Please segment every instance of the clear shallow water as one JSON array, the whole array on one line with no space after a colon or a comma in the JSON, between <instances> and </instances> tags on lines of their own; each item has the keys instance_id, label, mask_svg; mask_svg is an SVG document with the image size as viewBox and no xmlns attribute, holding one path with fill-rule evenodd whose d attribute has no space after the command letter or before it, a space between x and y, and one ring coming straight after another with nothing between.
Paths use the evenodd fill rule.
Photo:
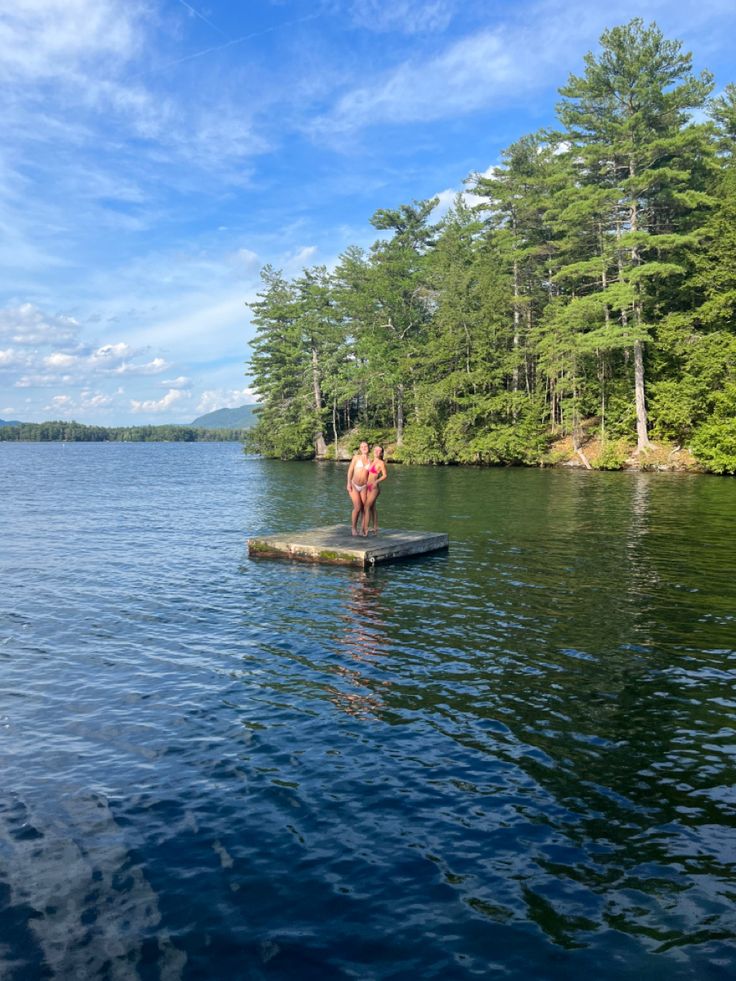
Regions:
<instances>
[{"instance_id":1,"label":"clear shallow water","mask_svg":"<svg viewBox=\"0 0 736 981\"><path fill-rule=\"evenodd\" d=\"M729 978L736 970L736 794L734 790L736 678L735 480L699 477L547 471L393 468L380 503L384 524L450 531L450 553L365 572L247 559L248 534L348 519L343 467L248 460L234 444L1 444L0 472L0 976L98 978L570 978Z\"/></svg>"}]
</instances>

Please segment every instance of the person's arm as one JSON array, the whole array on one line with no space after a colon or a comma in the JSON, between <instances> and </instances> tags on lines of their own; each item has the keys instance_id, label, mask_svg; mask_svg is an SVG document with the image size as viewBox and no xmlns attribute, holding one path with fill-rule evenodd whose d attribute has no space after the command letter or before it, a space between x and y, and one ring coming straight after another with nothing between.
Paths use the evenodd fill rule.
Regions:
<instances>
[{"instance_id":1,"label":"person's arm","mask_svg":"<svg viewBox=\"0 0 736 981\"><path fill-rule=\"evenodd\" d=\"M353 457L349 466L347 477L347 489L350 490L353 472L355 464L355 457Z\"/></svg>"},{"instance_id":2,"label":"person's arm","mask_svg":"<svg viewBox=\"0 0 736 981\"><path fill-rule=\"evenodd\" d=\"M376 483L380 483L387 478L387 469L386 465L384 461L380 461L380 472L377 478Z\"/></svg>"}]
</instances>

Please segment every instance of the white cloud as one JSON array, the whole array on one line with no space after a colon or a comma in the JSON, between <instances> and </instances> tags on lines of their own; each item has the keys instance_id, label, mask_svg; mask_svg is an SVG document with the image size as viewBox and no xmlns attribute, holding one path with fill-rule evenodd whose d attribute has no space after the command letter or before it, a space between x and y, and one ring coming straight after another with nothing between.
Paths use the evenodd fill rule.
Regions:
<instances>
[{"instance_id":1,"label":"white cloud","mask_svg":"<svg viewBox=\"0 0 736 981\"><path fill-rule=\"evenodd\" d=\"M55 352L42 358L42 364L46 369L59 370L78 369L83 375L98 374L137 375L143 376L162 373L170 367L169 363L160 356L143 363L129 360L137 356L140 352L124 342L108 344L98 348L86 357L60 352Z\"/></svg>"},{"instance_id":2,"label":"white cloud","mask_svg":"<svg viewBox=\"0 0 736 981\"><path fill-rule=\"evenodd\" d=\"M75 318L59 314L45 314L37 307L30 303L24 303L18 306L0 309L0 338L5 338L18 345L39 345L74 346L78 343L79 323Z\"/></svg>"},{"instance_id":3,"label":"white cloud","mask_svg":"<svg viewBox=\"0 0 736 981\"><path fill-rule=\"evenodd\" d=\"M125 362L111 369L115 374L122 375L147 375L158 374L169 369L171 365L161 357L157 357L148 362L141 364L130 362Z\"/></svg>"},{"instance_id":4,"label":"white cloud","mask_svg":"<svg viewBox=\"0 0 736 981\"><path fill-rule=\"evenodd\" d=\"M71 397L67 395L57 395L51 398L50 403L45 406L45 410L55 411L59 409L67 409L71 408L73 401Z\"/></svg>"},{"instance_id":5,"label":"white cloud","mask_svg":"<svg viewBox=\"0 0 736 981\"><path fill-rule=\"evenodd\" d=\"M351 11L354 21L359 26L375 32L399 31L408 34L442 31L447 27L453 15L456 5L452 0L393 0L389 3L384 0L352 0Z\"/></svg>"},{"instance_id":6,"label":"white cloud","mask_svg":"<svg viewBox=\"0 0 736 981\"><path fill-rule=\"evenodd\" d=\"M294 272L301 272L309 263L318 251L317 246L305 246L297 250L295 253L288 257L284 265L285 271L290 274Z\"/></svg>"},{"instance_id":7,"label":"white cloud","mask_svg":"<svg viewBox=\"0 0 736 981\"><path fill-rule=\"evenodd\" d=\"M132 2L123 4L110 0L14 0L4 7L0 31L0 73L6 80L41 81L63 77L73 80L84 70L103 59L127 60L138 47L138 22L144 11L142 4Z\"/></svg>"},{"instance_id":8,"label":"white cloud","mask_svg":"<svg viewBox=\"0 0 736 981\"><path fill-rule=\"evenodd\" d=\"M197 414L203 414L223 408L237 408L245 404L255 404L259 400L253 388L246 387L241 389L217 389L207 390L203 392L197 405Z\"/></svg>"},{"instance_id":9,"label":"white cloud","mask_svg":"<svg viewBox=\"0 0 736 981\"><path fill-rule=\"evenodd\" d=\"M164 412L169 409L183 398L188 398L190 393L184 391L180 389L170 388L164 396L158 400L147 400L143 401L135 400L131 400L131 407L133 412L138 413L146 412L157 413Z\"/></svg>"},{"instance_id":10,"label":"white cloud","mask_svg":"<svg viewBox=\"0 0 736 981\"><path fill-rule=\"evenodd\" d=\"M513 50L497 30L480 32L453 43L446 50L429 61L405 62L390 72L374 85L363 85L343 95L331 113L317 122L317 133L346 133L374 123L395 123L433 120L476 110L499 98L507 97L512 87L528 88L528 79L524 76L528 59Z\"/></svg>"},{"instance_id":11,"label":"white cloud","mask_svg":"<svg viewBox=\"0 0 736 981\"><path fill-rule=\"evenodd\" d=\"M86 391L82 392L81 407L93 409L109 405L113 403L113 397L100 393L93 394Z\"/></svg>"},{"instance_id":12,"label":"white cloud","mask_svg":"<svg viewBox=\"0 0 736 981\"><path fill-rule=\"evenodd\" d=\"M237 273L243 274L248 277L252 277L255 272L256 274L263 263L257 253L247 248L241 248L236 251L233 264Z\"/></svg>"},{"instance_id":13,"label":"white cloud","mask_svg":"<svg viewBox=\"0 0 736 981\"><path fill-rule=\"evenodd\" d=\"M470 191L455 188L447 188L431 196L439 198L437 205L432 213L433 220L438 221L454 206L458 195L465 206L471 208L483 204L486 200ZM496 165L490 165L486 170L479 172L477 176L485 178L493 178Z\"/></svg>"},{"instance_id":14,"label":"white cloud","mask_svg":"<svg viewBox=\"0 0 736 981\"><path fill-rule=\"evenodd\" d=\"M20 352L10 348L4 350L0 349L0 368L12 368L27 364L27 358Z\"/></svg>"},{"instance_id":15,"label":"white cloud","mask_svg":"<svg viewBox=\"0 0 736 981\"><path fill-rule=\"evenodd\" d=\"M218 73L200 75L194 93L185 85L170 87L149 68L163 58L168 42L179 48L182 40L171 11L159 10L148 0L13 0L0 14L0 80L6 89L0 108L0 124L14 153L8 156L3 188L14 187L5 208L0 207L0 225L6 220L13 239L10 248L5 234L0 242L0 260L27 270L69 261L69 243L56 234L69 231L65 212L73 201L76 228L108 228L133 231L151 227L161 206L160 176L165 170L167 185L202 190L201 178L193 173L201 170L223 182L243 187L250 179L246 161L269 147L265 138L256 132L251 118L258 109L252 97L244 101L242 88L235 79L226 84ZM37 194L22 193L33 180L27 176L30 168L35 175ZM38 249L38 228L44 228L46 250ZM252 77L248 88L258 90ZM54 195L42 193L53 186Z\"/></svg>"},{"instance_id":16,"label":"white cloud","mask_svg":"<svg viewBox=\"0 0 736 981\"><path fill-rule=\"evenodd\" d=\"M19 388L52 387L62 384L71 384L74 378L70 375L60 375L56 373L22 375L15 383L14 387Z\"/></svg>"},{"instance_id":17,"label":"white cloud","mask_svg":"<svg viewBox=\"0 0 736 981\"><path fill-rule=\"evenodd\" d=\"M74 413L104 408L114 403L114 397L101 392L94 392L88 389L83 389L76 399L68 394L60 394L53 396L48 404L42 408L47 412L64 412L68 416Z\"/></svg>"},{"instance_id":18,"label":"white cloud","mask_svg":"<svg viewBox=\"0 0 736 981\"><path fill-rule=\"evenodd\" d=\"M77 365L81 360L78 356L59 352L55 352L43 358L43 363L45 367L50 368L65 369Z\"/></svg>"},{"instance_id":19,"label":"white cloud","mask_svg":"<svg viewBox=\"0 0 736 981\"><path fill-rule=\"evenodd\" d=\"M130 401L160 405L172 390L196 393L169 404L170 418L200 402L199 412L253 400L243 366L253 330L245 303L254 297L258 268L268 261L291 277L356 240L367 245L376 235L366 224L369 212L393 199L441 187L437 218L452 202L461 178L478 156L551 119L555 86L582 65L581 57L611 20L611 8L578 0L523 0L518 6L444 0L318 0L325 21L279 35L279 47L252 43L217 53L200 17L192 17L174 0L6 0L0 15L0 126L6 138L0 147L0 306L0 343L5 402L33 394L34 418L52 394L67 392L72 399L112 398L99 415L132 420ZM612 14L620 22L633 12L664 18L668 36L693 23L728 57L724 20L733 23L733 2L706 0L695 9L658 0L623 0ZM445 125L376 129L364 154L344 165L328 146L304 147L303 136L317 112L320 132L352 132L373 124L448 120ZM260 127L279 141L279 167L265 166L244 194L254 155L266 146ZM246 31L247 10L236 11L227 29ZM703 48L686 41L703 65ZM718 3L724 14L719 22L712 15ZM272 4L268 20L280 20ZM328 230L337 221L351 228Z\"/></svg>"},{"instance_id":20,"label":"white cloud","mask_svg":"<svg viewBox=\"0 0 736 981\"><path fill-rule=\"evenodd\" d=\"M318 137L345 135L370 125L436 121L455 118L495 106L505 107L529 98L529 94L543 86L558 86L566 80L569 72L579 70L582 52L595 45L602 30L614 22L624 22L633 15L650 17L672 8L662 0L622 0L612 16L610 8L580 0L539 0L508 14L501 23L456 38L428 57L424 50L367 81L363 80L340 97L331 110L313 123L312 132ZM396 0L391 6L387 26L393 16L400 20L404 0ZM725 8L724 0L713 0L711 14Z\"/></svg>"},{"instance_id":21,"label":"white cloud","mask_svg":"<svg viewBox=\"0 0 736 981\"><path fill-rule=\"evenodd\" d=\"M14 386L20 388L43 387L73 382L83 383L90 377L108 375L147 376L165 373L171 367L168 361L159 356L144 361L140 359L146 350L121 341L98 345L84 344L81 339L79 322L75 318L63 315L48 315L32 304L25 304L0 310L0 337L8 338L19 347L0 348L0 369L7 371L23 369L25 373L14 381ZM91 318L98 323L102 318L98 316Z\"/></svg>"},{"instance_id":22,"label":"white cloud","mask_svg":"<svg viewBox=\"0 0 736 981\"><path fill-rule=\"evenodd\" d=\"M100 347L91 354L89 360L90 364L108 367L118 364L136 353L129 345L123 342L119 342L114 344L107 344Z\"/></svg>"},{"instance_id":23,"label":"white cloud","mask_svg":"<svg viewBox=\"0 0 736 981\"><path fill-rule=\"evenodd\" d=\"M458 194L458 190L453 188L447 188L434 195L438 199L438 203L432 214L432 218L436 220L445 215L455 203Z\"/></svg>"}]
</instances>

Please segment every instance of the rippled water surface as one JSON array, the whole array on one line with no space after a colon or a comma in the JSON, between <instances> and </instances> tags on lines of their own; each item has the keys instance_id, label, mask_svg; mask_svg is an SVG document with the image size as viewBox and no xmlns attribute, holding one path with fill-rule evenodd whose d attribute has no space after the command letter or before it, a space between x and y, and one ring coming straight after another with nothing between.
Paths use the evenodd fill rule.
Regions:
<instances>
[{"instance_id":1,"label":"rippled water surface","mask_svg":"<svg viewBox=\"0 0 736 981\"><path fill-rule=\"evenodd\" d=\"M450 553L370 571L247 559L248 534L348 519L343 466L282 463L246 458L236 444L4 444L0 446L0 974L4 978L549 978L732 978L735 971L736 564L734 560L736 480L701 477L497 469L393 468L380 500L385 525L450 532Z\"/></svg>"}]
</instances>

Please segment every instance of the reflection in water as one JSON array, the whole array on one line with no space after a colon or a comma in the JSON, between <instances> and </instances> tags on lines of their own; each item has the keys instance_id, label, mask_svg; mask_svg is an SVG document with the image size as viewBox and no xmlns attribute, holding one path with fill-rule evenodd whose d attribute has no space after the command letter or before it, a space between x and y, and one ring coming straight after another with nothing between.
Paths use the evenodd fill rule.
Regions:
<instances>
[{"instance_id":1,"label":"reflection in water","mask_svg":"<svg viewBox=\"0 0 736 981\"><path fill-rule=\"evenodd\" d=\"M358 661L369 661L390 651L391 644L385 633L385 624L382 619L382 594L385 587L385 579L376 578L374 571L365 571L355 574L342 594L345 598L345 609L340 618L344 626L344 632L338 642L339 647L348 656Z\"/></svg>"},{"instance_id":2,"label":"reflection in water","mask_svg":"<svg viewBox=\"0 0 736 981\"><path fill-rule=\"evenodd\" d=\"M376 716L383 705L382 691L390 687L390 681L377 679L364 671L389 651L391 646L382 617L382 595L384 580L377 578L372 570L355 573L345 586L345 609L338 615L342 628L334 637L337 656L346 659L348 663L335 663L334 669L344 684L342 688L331 687L331 696L338 707L347 714L359 717ZM360 669L353 666L355 662L366 667Z\"/></svg>"},{"instance_id":3,"label":"reflection in water","mask_svg":"<svg viewBox=\"0 0 736 981\"><path fill-rule=\"evenodd\" d=\"M45 799L40 807L12 796L0 809L0 845L3 851L3 879L17 915L3 920L2 945L17 949L18 978L48 976L47 971L59 978L127 978L136 975L144 956L144 937L152 938L162 974L172 981L181 977L187 957L171 943L166 928L161 928L161 915L156 896L142 870L123 845L123 832L115 821L106 800L101 795L79 793L54 804Z\"/></svg>"},{"instance_id":4,"label":"reflection in water","mask_svg":"<svg viewBox=\"0 0 736 981\"><path fill-rule=\"evenodd\" d=\"M449 531L450 553L358 574L350 570L247 560L244 542L250 532L347 520L343 467L248 460L227 444L0 445L0 714L3 785L0 794L0 976L113 977L455 978L473 975L558 981L595 974L602 981L725 979L734 975L733 748L736 583L731 575L736 481L651 475L396 467L385 503L387 524Z\"/></svg>"},{"instance_id":5,"label":"reflection in water","mask_svg":"<svg viewBox=\"0 0 736 981\"><path fill-rule=\"evenodd\" d=\"M649 645L647 625L649 621L653 595L660 585L660 579L655 565L652 561L651 549L648 545L648 537L651 533L650 504L651 481L655 478L649 473L632 474L628 532L626 536L626 554L629 565L627 586L642 637L641 644Z\"/></svg>"}]
</instances>

